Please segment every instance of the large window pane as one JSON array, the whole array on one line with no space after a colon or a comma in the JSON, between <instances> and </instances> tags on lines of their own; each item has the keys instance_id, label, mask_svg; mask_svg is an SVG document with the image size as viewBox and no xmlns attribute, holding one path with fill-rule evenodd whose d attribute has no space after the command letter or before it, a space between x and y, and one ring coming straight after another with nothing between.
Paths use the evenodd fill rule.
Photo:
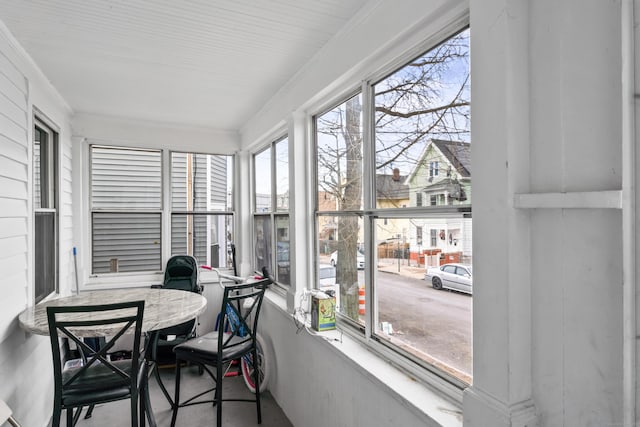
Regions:
<instances>
[{"instance_id":1,"label":"large window pane","mask_svg":"<svg viewBox=\"0 0 640 427\"><path fill-rule=\"evenodd\" d=\"M289 170L288 159L289 155L288 144L288 139L285 138L275 143L275 156L276 160L275 169L276 195L277 198L276 203L276 211L289 211Z\"/></svg>"},{"instance_id":2,"label":"large window pane","mask_svg":"<svg viewBox=\"0 0 640 427\"><path fill-rule=\"evenodd\" d=\"M93 243L92 252L92 270L93 274L146 271L162 271L161 252L161 213L151 213L93 212L92 217Z\"/></svg>"},{"instance_id":3,"label":"large window pane","mask_svg":"<svg viewBox=\"0 0 640 427\"><path fill-rule=\"evenodd\" d=\"M255 212L270 212L272 209L272 187L271 150L271 146L269 148L259 153L254 156L254 185L255 191L254 195L255 199Z\"/></svg>"},{"instance_id":4,"label":"large window pane","mask_svg":"<svg viewBox=\"0 0 640 427\"><path fill-rule=\"evenodd\" d=\"M289 215L279 215L275 217L276 229L276 245L277 261L276 278L279 283L286 285L290 285L290 253L289 230Z\"/></svg>"},{"instance_id":5,"label":"large window pane","mask_svg":"<svg viewBox=\"0 0 640 427\"><path fill-rule=\"evenodd\" d=\"M472 351L471 333L472 279L471 164L469 66L469 29L447 40L375 84L374 89L375 194L376 198L375 208L384 210L373 220L374 224L377 262L372 285L375 291L372 331L380 340L420 363L425 363L467 383L471 383ZM395 215L390 211L411 208L411 216Z\"/></svg>"},{"instance_id":6,"label":"large window pane","mask_svg":"<svg viewBox=\"0 0 640 427\"><path fill-rule=\"evenodd\" d=\"M255 269L260 272L265 266L269 272L272 272L272 248L271 244L272 240L271 217L267 215L256 215L254 218L254 234L255 238L254 247L254 253L255 257L254 262Z\"/></svg>"},{"instance_id":7,"label":"large window pane","mask_svg":"<svg viewBox=\"0 0 640 427\"><path fill-rule=\"evenodd\" d=\"M58 282L58 239L57 188L58 174L57 170L58 148L58 135L53 129L36 118L34 127L33 140L33 206L35 234L34 239L34 291L35 303L39 302L52 293L56 291Z\"/></svg>"},{"instance_id":8,"label":"large window pane","mask_svg":"<svg viewBox=\"0 0 640 427\"><path fill-rule=\"evenodd\" d=\"M357 95L315 119L317 152L317 198L319 211L334 211L359 210L363 208L362 177L363 170L362 161L362 104L361 95Z\"/></svg>"},{"instance_id":9,"label":"large window pane","mask_svg":"<svg viewBox=\"0 0 640 427\"><path fill-rule=\"evenodd\" d=\"M377 208L399 208L409 206L470 204L470 140L469 31L465 30L400 69L375 85L375 135Z\"/></svg>"},{"instance_id":10,"label":"large window pane","mask_svg":"<svg viewBox=\"0 0 640 427\"><path fill-rule=\"evenodd\" d=\"M471 310L472 306L471 249L471 218L464 215L418 218L384 218L375 220L375 229L379 235L395 235L394 238L379 239L376 250L377 261L375 273L376 301L376 335L383 340L406 351L411 356L427 362L469 383L472 369L471 341L472 335ZM423 241L419 230L434 230L436 235L435 242ZM442 266L450 266L454 269L453 273L437 271ZM427 271L433 274L425 276ZM460 265L459 272L455 266Z\"/></svg>"},{"instance_id":11,"label":"large window pane","mask_svg":"<svg viewBox=\"0 0 640 427\"><path fill-rule=\"evenodd\" d=\"M91 200L92 218L91 222L92 238L92 274L145 271L160 271L162 262L161 256L162 186L162 156L161 151L112 147L91 146Z\"/></svg>"},{"instance_id":12,"label":"large window pane","mask_svg":"<svg viewBox=\"0 0 640 427\"><path fill-rule=\"evenodd\" d=\"M254 255L254 269L260 271L264 266L274 276L278 285L289 286L291 278L291 250L289 236L289 163L288 136L269 143L268 147L253 156L254 180Z\"/></svg>"},{"instance_id":13,"label":"large window pane","mask_svg":"<svg viewBox=\"0 0 640 427\"><path fill-rule=\"evenodd\" d=\"M233 173L232 162L233 156L171 152L171 205L172 211L204 212L219 211L230 211L232 207L232 179Z\"/></svg>"},{"instance_id":14,"label":"large window pane","mask_svg":"<svg viewBox=\"0 0 640 427\"><path fill-rule=\"evenodd\" d=\"M187 254L194 256L199 263L215 267L232 268L231 245L233 241L233 215L230 213L224 214L220 212L230 211L232 203L232 156L171 152L171 255Z\"/></svg>"},{"instance_id":15,"label":"large window pane","mask_svg":"<svg viewBox=\"0 0 640 427\"><path fill-rule=\"evenodd\" d=\"M231 246L233 234L233 216L220 214L171 214L171 255L190 254L196 258L198 263L217 268L232 268L232 261Z\"/></svg>"},{"instance_id":16,"label":"large window pane","mask_svg":"<svg viewBox=\"0 0 640 427\"><path fill-rule=\"evenodd\" d=\"M364 232L362 216L356 215L319 215L317 219L319 226L318 244L319 252L319 271L328 271L327 266L335 267L335 282L336 308L339 313L358 323L364 323L364 307L359 304L359 294L364 288L364 280L365 256L363 250ZM321 282L317 286L325 290L331 289L331 284L325 279Z\"/></svg>"},{"instance_id":17,"label":"large window pane","mask_svg":"<svg viewBox=\"0 0 640 427\"><path fill-rule=\"evenodd\" d=\"M122 209L126 210L141 209L160 210L162 202L161 161L161 152L121 148L93 146L91 152L91 199L92 209Z\"/></svg>"}]
</instances>

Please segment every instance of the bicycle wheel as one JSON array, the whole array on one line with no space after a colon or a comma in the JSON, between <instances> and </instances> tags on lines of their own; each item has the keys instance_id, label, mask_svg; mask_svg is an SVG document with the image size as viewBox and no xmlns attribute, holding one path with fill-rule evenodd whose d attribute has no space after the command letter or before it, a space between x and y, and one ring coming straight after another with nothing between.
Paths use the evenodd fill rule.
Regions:
<instances>
[{"instance_id":1,"label":"bicycle wheel","mask_svg":"<svg viewBox=\"0 0 640 427\"><path fill-rule=\"evenodd\" d=\"M266 390L269 378L269 370L268 359L265 353L266 346L261 336L259 334L256 338L258 361L257 367L260 377L260 391L261 393ZM241 370L245 383L249 390L253 393L256 391L254 377L254 370L253 355L249 354L241 358Z\"/></svg>"}]
</instances>

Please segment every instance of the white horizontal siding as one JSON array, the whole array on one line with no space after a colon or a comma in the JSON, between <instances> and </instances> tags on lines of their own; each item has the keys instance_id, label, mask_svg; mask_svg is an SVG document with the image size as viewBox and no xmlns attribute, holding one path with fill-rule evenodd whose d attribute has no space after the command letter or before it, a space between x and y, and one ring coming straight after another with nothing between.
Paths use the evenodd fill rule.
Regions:
<instances>
[{"instance_id":1,"label":"white horizontal siding","mask_svg":"<svg viewBox=\"0 0 640 427\"><path fill-rule=\"evenodd\" d=\"M26 200L27 194L27 184L26 180L20 179L15 179L6 177L0 175L0 199L4 198L11 199Z\"/></svg>"},{"instance_id":2,"label":"white horizontal siding","mask_svg":"<svg viewBox=\"0 0 640 427\"><path fill-rule=\"evenodd\" d=\"M5 155L0 154L0 173L2 176L12 178L23 181L26 181L27 173L27 165L10 158L3 156Z\"/></svg>"},{"instance_id":3,"label":"white horizontal siding","mask_svg":"<svg viewBox=\"0 0 640 427\"><path fill-rule=\"evenodd\" d=\"M27 301L28 255L29 224L28 197L28 136L27 85L25 77L4 53L7 49L4 39L0 39L0 207L0 269L3 273L0 280L0 292L4 296L0 300L0 341L4 338L12 321L25 306Z\"/></svg>"},{"instance_id":4,"label":"white horizontal siding","mask_svg":"<svg viewBox=\"0 0 640 427\"><path fill-rule=\"evenodd\" d=\"M10 199L0 196L0 203L2 203L2 207L0 215L3 217L15 217L26 218L28 212L27 201L26 199ZM0 240L2 237L0 234Z\"/></svg>"},{"instance_id":5,"label":"white horizontal siding","mask_svg":"<svg viewBox=\"0 0 640 427\"><path fill-rule=\"evenodd\" d=\"M111 273L111 259L118 259L118 272L147 271L162 271L161 260L161 214L142 214L138 215L126 213L119 214L115 213L94 213L92 220L93 239L92 258L92 274Z\"/></svg>"},{"instance_id":6,"label":"white horizontal siding","mask_svg":"<svg viewBox=\"0 0 640 427\"><path fill-rule=\"evenodd\" d=\"M211 156L211 187L210 192L213 209L218 210L230 210L230 206L227 206L227 193L229 184L226 179L230 175L227 166L227 156Z\"/></svg>"},{"instance_id":7,"label":"white horizontal siding","mask_svg":"<svg viewBox=\"0 0 640 427\"><path fill-rule=\"evenodd\" d=\"M25 236L28 234L27 223L27 219L24 217L0 217L0 236L6 239L6 238L20 236Z\"/></svg>"},{"instance_id":8,"label":"white horizontal siding","mask_svg":"<svg viewBox=\"0 0 640 427\"><path fill-rule=\"evenodd\" d=\"M3 291L2 301L0 304L3 308L0 312L0 341L10 332L11 327L15 325L17 315L25 305L26 297L26 293L24 287L16 287L16 284L23 284L27 283L27 278L26 269L20 269L10 268L2 270L6 272L0 279L0 290L15 289L11 292ZM26 263L26 259L21 260L17 258L13 260L19 265ZM12 260L0 260L0 266Z\"/></svg>"},{"instance_id":9,"label":"white horizontal siding","mask_svg":"<svg viewBox=\"0 0 640 427\"><path fill-rule=\"evenodd\" d=\"M93 209L161 209L161 156L159 152L112 149L93 147L91 155L91 201Z\"/></svg>"},{"instance_id":10,"label":"white horizontal siding","mask_svg":"<svg viewBox=\"0 0 640 427\"><path fill-rule=\"evenodd\" d=\"M17 142L9 139L5 135L0 134L0 148L1 146L0 155L5 157L13 159L17 162L22 164L27 165L28 161L28 154L27 147L24 141Z\"/></svg>"}]
</instances>

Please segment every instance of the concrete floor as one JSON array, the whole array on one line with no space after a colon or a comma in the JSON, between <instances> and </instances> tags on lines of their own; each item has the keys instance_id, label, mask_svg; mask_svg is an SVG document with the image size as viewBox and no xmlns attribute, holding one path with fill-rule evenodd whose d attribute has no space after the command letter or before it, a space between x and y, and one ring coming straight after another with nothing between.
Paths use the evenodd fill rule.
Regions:
<instances>
[{"instance_id":1,"label":"concrete floor","mask_svg":"<svg viewBox=\"0 0 640 427\"><path fill-rule=\"evenodd\" d=\"M262 424L257 424L256 407L255 403L245 402L223 402L222 425L226 427L260 426L265 427L293 427L271 395L268 391L261 393ZM77 422L77 426L88 427L117 427L130 425L130 419L129 400L96 406L92 416L89 420L81 419ZM209 403L182 408L178 411L176 426L215 426L216 420L216 408ZM153 375L149 380L151 402L158 427L170 426L172 413L169 404L162 393ZM185 397L190 396L192 391L203 391L211 387L212 381L206 374L199 376L195 367L186 367L182 369L181 388L181 395ZM223 382L223 397L252 398L253 394L249 392L241 376L235 377L226 377ZM174 391L174 368L162 368L160 372L164 382L171 395ZM63 413L63 426L65 414Z\"/></svg>"}]
</instances>

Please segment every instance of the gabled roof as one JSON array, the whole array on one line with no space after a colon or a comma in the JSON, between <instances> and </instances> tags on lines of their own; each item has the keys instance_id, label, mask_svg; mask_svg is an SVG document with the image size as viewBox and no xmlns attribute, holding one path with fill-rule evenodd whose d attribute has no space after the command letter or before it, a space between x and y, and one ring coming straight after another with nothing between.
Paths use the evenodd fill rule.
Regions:
<instances>
[{"instance_id":1,"label":"gabled roof","mask_svg":"<svg viewBox=\"0 0 640 427\"><path fill-rule=\"evenodd\" d=\"M407 176L395 175L377 174L376 177L376 199L391 199L395 200L404 199L409 199L409 185L405 184Z\"/></svg>"},{"instance_id":2,"label":"gabled roof","mask_svg":"<svg viewBox=\"0 0 640 427\"><path fill-rule=\"evenodd\" d=\"M414 168L407 177L406 182L408 182L414 177L421 165L429 149L432 145L439 151L456 170L460 178L471 178L471 168L470 143L461 141L451 141L435 139L429 139L417 161Z\"/></svg>"},{"instance_id":3,"label":"gabled roof","mask_svg":"<svg viewBox=\"0 0 640 427\"><path fill-rule=\"evenodd\" d=\"M432 140L431 141L438 149L456 169L459 175L464 178L469 178L471 175L471 169L470 144L466 142L458 141Z\"/></svg>"}]
</instances>

